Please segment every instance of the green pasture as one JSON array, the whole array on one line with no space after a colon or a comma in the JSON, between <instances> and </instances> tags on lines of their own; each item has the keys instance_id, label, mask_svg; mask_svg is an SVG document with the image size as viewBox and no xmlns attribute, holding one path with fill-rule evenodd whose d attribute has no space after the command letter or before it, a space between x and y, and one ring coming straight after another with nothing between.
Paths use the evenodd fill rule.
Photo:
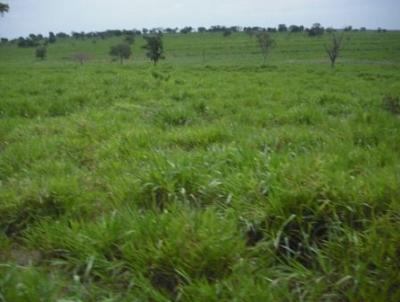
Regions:
<instances>
[{"instance_id":1,"label":"green pasture","mask_svg":"<svg viewBox=\"0 0 400 302\"><path fill-rule=\"evenodd\" d=\"M335 69L331 68L323 46L329 41L329 35L314 38L301 34L273 34L277 44L264 64L255 39L241 32L225 38L220 33L164 34L165 60L154 66L146 59L143 38L137 38L133 47L133 58L120 64L108 55L110 47L120 42L122 38L76 40L65 39L49 45L47 60L35 59L33 48L19 48L11 43L0 45L0 301L14 302L59 301L323 301L400 301L400 32L346 32L344 48ZM88 53L91 58L84 66L70 59L77 52Z\"/></svg>"}]
</instances>

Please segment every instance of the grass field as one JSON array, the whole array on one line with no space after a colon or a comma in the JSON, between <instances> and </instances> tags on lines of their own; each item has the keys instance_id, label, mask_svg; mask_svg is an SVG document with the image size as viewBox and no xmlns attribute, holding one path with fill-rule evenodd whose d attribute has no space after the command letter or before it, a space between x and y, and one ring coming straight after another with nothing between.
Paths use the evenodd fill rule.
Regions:
<instances>
[{"instance_id":1,"label":"grass field","mask_svg":"<svg viewBox=\"0 0 400 302\"><path fill-rule=\"evenodd\" d=\"M166 60L155 66L145 59L142 38L135 40L133 59L124 63L112 62L107 51L121 39L91 40L60 40L49 46L47 61L34 59L34 48L22 49L10 44L0 46L0 301L14 302L27 301L310 301L400 301L400 33L348 32L344 50L336 68L332 69L323 47L329 36L310 38L302 34L275 34L277 44L264 65L255 40L242 33L223 38L221 34L164 35ZM91 54L91 60L83 66L69 59L75 51Z\"/></svg>"}]
</instances>

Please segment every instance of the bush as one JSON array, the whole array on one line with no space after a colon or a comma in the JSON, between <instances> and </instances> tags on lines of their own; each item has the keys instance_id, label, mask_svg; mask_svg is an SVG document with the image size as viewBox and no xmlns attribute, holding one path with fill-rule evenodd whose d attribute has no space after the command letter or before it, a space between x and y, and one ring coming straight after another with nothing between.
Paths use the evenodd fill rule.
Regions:
<instances>
[{"instance_id":1,"label":"bush","mask_svg":"<svg viewBox=\"0 0 400 302\"><path fill-rule=\"evenodd\" d=\"M36 57L42 60L44 60L46 58L47 54L47 48L44 46L39 46L36 50Z\"/></svg>"},{"instance_id":2,"label":"bush","mask_svg":"<svg viewBox=\"0 0 400 302\"><path fill-rule=\"evenodd\" d=\"M135 40L135 36L132 34L130 34L125 37L125 42L129 44L129 45L133 45Z\"/></svg>"},{"instance_id":3,"label":"bush","mask_svg":"<svg viewBox=\"0 0 400 302\"><path fill-rule=\"evenodd\" d=\"M125 43L122 43L115 46L111 47L110 51L110 55L116 57L118 57L120 60L121 64L123 63L123 59L129 59L132 53L130 46L131 45L129 45Z\"/></svg>"},{"instance_id":4,"label":"bush","mask_svg":"<svg viewBox=\"0 0 400 302\"><path fill-rule=\"evenodd\" d=\"M320 23L315 23L308 31L309 36L319 36L323 35L325 31L324 27L322 27Z\"/></svg>"},{"instance_id":5,"label":"bush","mask_svg":"<svg viewBox=\"0 0 400 302\"><path fill-rule=\"evenodd\" d=\"M400 97L386 96L383 99L382 104L384 109L394 114L400 114Z\"/></svg>"},{"instance_id":6,"label":"bush","mask_svg":"<svg viewBox=\"0 0 400 302\"><path fill-rule=\"evenodd\" d=\"M271 35L267 32L261 32L257 34L257 40L264 59L264 64L265 64L267 56L268 55L270 50L275 46L275 42Z\"/></svg>"},{"instance_id":7,"label":"bush","mask_svg":"<svg viewBox=\"0 0 400 302\"><path fill-rule=\"evenodd\" d=\"M49 35L49 40L48 38L49 43L55 43L56 41L56 35L52 32L50 32Z\"/></svg>"},{"instance_id":8,"label":"bush","mask_svg":"<svg viewBox=\"0 0 400 302\"><path fill-rule=\"evenodd\" d=\"M228 29L223 32L223 36L226 37L231 36L232 32L232 31Z\"/></svg>"},{"instance_id":9,"label":"bush","mask_svg":"<svg viewBox=\"0 0 400 302\"><path fill-rule=\"evenodd\" d=\"M82 65L91 58L90 57L88 54L84 53L79 52L81 53L76 53L72 55L72 60L73 60L80 63Z\"/></svg>"}]
</instances>

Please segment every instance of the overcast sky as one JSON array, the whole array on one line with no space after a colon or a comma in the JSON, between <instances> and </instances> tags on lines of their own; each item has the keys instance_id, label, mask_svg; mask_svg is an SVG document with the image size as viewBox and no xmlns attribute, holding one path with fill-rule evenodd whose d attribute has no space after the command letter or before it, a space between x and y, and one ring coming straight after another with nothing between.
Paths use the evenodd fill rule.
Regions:
<instances>
[{"instance_id":1,"label":"overcast sky","mask_svg":"<svg viewBox=\"0 0 400 302\"><path fill-rule=\"evenodd\" d=\"M195 27L201 26L222 25L258 26L271 27L283 23L309 26L317 21L325 26L342 27L348 25L358 27L400 29L400 0L200 0L69 0L0 0L10 5L10 12L0 18L0 36L11 38L22 36L26 36L30 33L39 33L46 34L50 31L58 32L85 31L97 31L109 29L124 29L162 27L182 27L188 25Z\"/></svg>"}]
</instances>

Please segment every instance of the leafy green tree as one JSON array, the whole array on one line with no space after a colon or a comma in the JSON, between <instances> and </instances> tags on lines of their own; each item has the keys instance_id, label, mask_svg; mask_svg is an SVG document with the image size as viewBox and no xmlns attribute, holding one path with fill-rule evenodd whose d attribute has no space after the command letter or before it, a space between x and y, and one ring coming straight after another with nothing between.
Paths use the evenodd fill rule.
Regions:
<instances>
[{"instance_id":1,"label":"leafy green tree","mask_svg":"<svg viewBox=\"0 0 400 302\"><path fill-rule=\"evenodd\" d=\"M112 56L117 57L120 59L121 64L123 64L123 60L125 59L129 59L131 57L132 53L131 46L125 43L121 43L117 45L111 47L109 54Z\"/></svg>"},{"instance_id":2,"label":"leafy green tree","mask_svg":"<svg viewBox=\"0 0 400 302\"><path fill-rule=\"evenodd\" d=\"M164 52L162 36L161 34L157 34L157 35L148 36L144 36L144 40L145 39L147 44L143 47L147 50L146 56L152 61L155 66L159 60L165 58L164 56Z\"/></svg>"},{"instance_id":3,"label":"leafy green tree","mask_svg":"<svg viewBox=\"0 0 400 302\"><path fill-rule=\"evenodd\" d=\"M346 26L344 29L344 31L349 32L350 32L354 29L353 28L352 26Z\"/></svg>"},{"instance_id":4,"label":"leafy green tree","mask_svg":"<svg viewBox=\"0 0 400 302\"><path fill-rule=\"evenodd\" d=\"M187 34L187 33L191 33L193 30L193 28L189 26L185 27L180 30L180 33Z\"/></svg>"},{"instance_id":5,"label":"leafy green tree","mask_svg":"<svg viewBox=\"0 0 400 302\"><path fill-rule=\"evenodd\" d=\"M8 4L0 3L0 14L2 15L7 12L9 11L9 6Z\"/></svg>"},{"instance_id":6,"label":"leafy green tree","mask_svg":"<svg viewBox=\"0 0 400 302\"><path fill-rule=\"evenodd\" d=\"M36 40L32 40L34 39L20 37L17 41L17 46L20 47L35 47L39 45L39 42Z\"/></svg>"},{"instance_id":7,"label":"leafy green tree","mask_svg":"<svg viewBox=\"0 0 400 302\"><path fill-rule=\"evenodd\" d=\"M321 36L323 35L325 31L324 27L322 27L320 23L314 23L312 27L308 30L308 35L311 36Z\"/></svg>"},{"instance_id":8,"label":"leafy green tree","mask_svg":"<svg viewBox=\"0 0 400 302\"><path fill-rule=\"evenodd\" d=\"M49 40L48 38L49 43L55 43L56 41L56 36L53 32L49 32Z\"/></svg>"},{"instance_id":9,"label":"leafy green tree","mask_svg":"<svg viewBox=\"0 0 400 302\"><path fill-rule=\"evenodd\" d=\"M266 61L266 59L270 51L275 45L276 44L275 41L269 33L264 31L257 34L257 41L264 59L264 65Z\"/></svg>"},{"instance_id":10,"label":"leafy green tree","mask_svg":"<svg viewBox=\"0 0 400 302\"><path fill-rule=\"evenodd\" d=\"M47 54L47 48L44 46L39 46L38 48L37 46L35 53L36 57L42 60L44 60L46 58Z\"/></svg>"},{"instance_id":11,"label":"leafy green tree","mask_svg":"<svg viewBox=\"0 0 400 302\"><path fill-rule=\"evenodd\" d=\"M287 26L284 24L279 24L278 27L278 31L281 32L287 32L288 30Z\"/></svg>"},{"instance_id":12,"label":"leafy green tree","mask_svg":"<svg viewBox=\"0 0 400 302\"><path fill-rule=\"evenodd\" d=\"M303 32L304 30L304 26L302 25L299 26L295 25L291 25L288 30L289 30L290 33L294 33Z\"/></svg>"}]
</instances>

